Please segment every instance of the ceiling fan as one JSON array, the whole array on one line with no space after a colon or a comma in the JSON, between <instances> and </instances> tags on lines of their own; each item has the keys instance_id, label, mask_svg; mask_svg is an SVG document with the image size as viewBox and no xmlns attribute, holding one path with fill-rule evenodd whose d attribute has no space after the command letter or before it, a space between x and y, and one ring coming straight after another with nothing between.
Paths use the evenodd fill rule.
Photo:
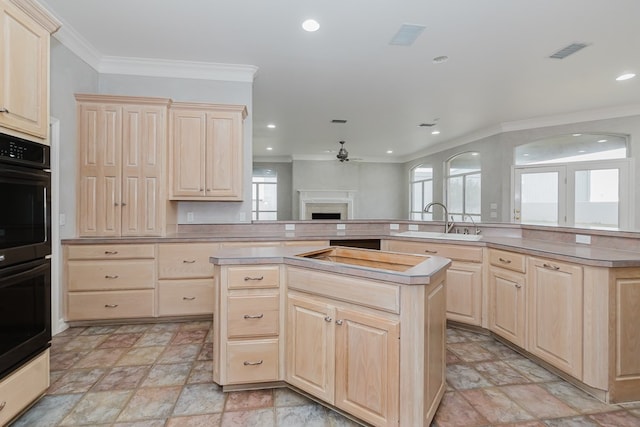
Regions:
<instances>
[{"instance_id":1,"label":"ceiling fan","mask_svg":"<svg viewBox=\"0 0 640 427\"><path fill-rule=\"evenodd\" d=\"M338 142L342 145L341 146L338 153L336 157L338 158L340 162L350 161L349 160L348 155L349 155L347 150L344 147L345 141L340 141Z\"/></svg>"}]
</instances>

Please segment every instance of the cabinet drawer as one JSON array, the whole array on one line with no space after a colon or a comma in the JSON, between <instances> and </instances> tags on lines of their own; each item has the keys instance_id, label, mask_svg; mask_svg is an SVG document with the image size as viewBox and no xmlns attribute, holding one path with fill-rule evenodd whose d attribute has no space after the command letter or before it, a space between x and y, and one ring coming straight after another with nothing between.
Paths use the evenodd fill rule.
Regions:
<instances>
[{"instance_id":1,"label":"cabinet drawer","mask_svg":"<svg viewBox=\"0 0 640 427\"><path fill-rule=\"evenodd\" d=\"M279 287L279 266L269 265L271 266L254 266L228 267L227 273L228 289L253 288L275 288Z\"/></svg>"},{"instance_id":2,"label":"cabinet drawer","mask_svg":"<svg viewBox=\"0 0 640 427\"><path fill-rule=\"evenodd\" d=\"M149 317L153 317L154 295L153 290L129 290L131 291L93 292L72 292L68 294L68 299L67 320L71 321L80 320L107 319Z\"/></svg>"},{"instance_id":3,"label":"cabinet drawer","mask_svg":"<svg viewBox=\"0 0 640 427\"><path fill-rule=\"evenodd\" d=\"M158 246L158 279L194 278L204 278L213 276L214 265L209 262L209 258L213 251L220 246L216 243L189 243L183 244L178 243L174 244L162 244Z\"/></svg>"},{"instance_id":4,"label":"cabinet drawer","mask_svg":"<svg viewBox=\"0 0 640 427\"><path fill-rule=\"evenodd\" d=\"M227 343L227 383L231 384L236 383L248 383L270 381L275 381L279 380L278 363L279 344L278 339L264 340L238 341Z\"/></svg>"},{"instance_id":5,"label":"cabinet drawer","mask_svg":"<svg viewBox=\"0 0 640 427\"><path fill-rule=\"evenodd\" d=\"M213 279L205 279L201 280L175 281L160 281L158 288L158 316L184 315L205 314L212 314L214 306L214 292Z\"/></svg>"},{"instance_id":6,"label":"cabinet drawer","mask_svg":"<svg viewBox=\"0 0 640 427\"><path fill-rule=\"evenodd\" d=\"M526 256L522 254L511 252L494 249L489 249L489 260L490 264L496 266L515 271L525 273L526 269Z\"/></svg>"},{"instance_id":7,"label":"cabinet drawer","mask_svg":"<svg viewBox=\"0 0 640 427\"><path fill-rule=\"evenodd\" d=\"M206 279L204 280L197 280L179 281L165 280L158 282L158 316L176 316L194 314L213 314L213 279Z\"/></svg>"},{"instance_id":8,"label":"cabinet drawer","mask_svg":"<svg viewBox=\"0 0 640 427\"><path fill-rule=\"evenodd\" d=\"M114 259L151 258L155 257L155 245L144 245L128 244L126 245L73 245L67 246L67 259Z\"/></svg>"},{"instance_id":9,"label":"cabinet drawer","mask_svg":"<svg viewBox=\"0 0 640 427\"><path fill-rule=\"evenodd\" d=\"M417 242L390 240L386 242L386 250L398 252L440 256L458 261L477 262L482 262L482 247L476 247L459 245L424 242Z\"/></svg>"},{"instance_id":10,"label":"cabinet drawer","mask_svg":"<svg viewBox=\"0 0 640 427\"><path fill-rule=\"evenodd\" d=\"M279 295L270 295L232 296L228 297L228 316L227 320L228 336L230 338L277 335L279 331Z\"/></svg>"},{"instance_id":11,"label":"cabinet drawer","mask_svg":"<svg viewBox=\"0 0 640 427\"><path fill-rule=\"evenodd\" d=\"M49 350L47 350L0 382L0 404L4 403L4 407L0 412L0 425L4 426L14 417L18 414L37 398L44 393L49 385Z\"/></svg>"},{"instance_id":12,"label":"cabinet drawer","mask_svg":"<svg viewBox=\"0 0 640 427\"><path fill-rule=\"evenodd\" d=\"M67 272L68 276L67 285L69 291L88 290L146 289L154 287L155 275L154 277L155 263L153 260L120 260L106 261L97 260L93 261L69 261L67 267Z\"/></svg>"}]
</instances>

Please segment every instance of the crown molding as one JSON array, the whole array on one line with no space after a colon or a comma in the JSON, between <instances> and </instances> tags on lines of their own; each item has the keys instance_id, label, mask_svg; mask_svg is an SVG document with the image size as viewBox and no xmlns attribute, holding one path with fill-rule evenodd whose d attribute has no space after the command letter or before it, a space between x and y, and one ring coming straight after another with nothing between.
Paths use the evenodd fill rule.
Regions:
<instances>
[{"instance_id":1,"label":"crown molding","mask_svg":"<svg viewBox=\"0 0 640 427\"><path fill-rule=\"evenodd\" d=\"M78 33L69 25L61 19L62 25L58 31L52 36L55 38L77 56L95 70L99 72L99 65L102 56L98 50Z\"/></svg>"},{"instance_id":2,"label":"crown molding","mask_svg":"<svg viewBox=\"0 0 640 427\"><path fill-rule=\"evenodd\" d=\"M98 71L105 74L119 74L162 77L215 80L252 83L258 70L258 66L248 65L214 63L194 61L181 61L145 58L103 56L100 61Z\"/></svg>"}]
</instances>

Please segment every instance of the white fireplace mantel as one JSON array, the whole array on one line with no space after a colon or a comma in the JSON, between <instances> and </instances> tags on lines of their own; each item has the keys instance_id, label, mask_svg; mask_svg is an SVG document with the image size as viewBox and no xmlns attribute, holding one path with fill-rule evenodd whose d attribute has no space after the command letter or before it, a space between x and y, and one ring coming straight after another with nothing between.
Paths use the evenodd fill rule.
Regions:
<instances>
[{"instance_id":1,"label":"white fireplace mantel","mask_svg":"<svg viewBox=\"0 0 640 427\"><path fill-rule=\"evenodd\" d=\"M335 205L337 210L340 211L342 207L346 207L346 218L340 218L343 219L350 219L354 218L354 199L356 191L354 190L298 190L300 202L300 219L310 219L310 212L313 208L314 205L321 205L326 209L326 205Z\"/></svg>"}]
</instances>

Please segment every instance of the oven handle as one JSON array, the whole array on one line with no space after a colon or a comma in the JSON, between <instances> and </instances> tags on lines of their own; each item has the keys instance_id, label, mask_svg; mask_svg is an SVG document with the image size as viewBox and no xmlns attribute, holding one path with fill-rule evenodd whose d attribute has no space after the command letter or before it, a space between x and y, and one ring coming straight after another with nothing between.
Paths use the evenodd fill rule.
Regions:
<instances>
[{"instance_id":1,"label":"oven handle","mask_svg":"<svg viewBox=\"0 0 640 427\"><path fill-rule=\"evenodd\" d=\"M19 167L12 165L0 164L0 176L12 179L27 179L33 181L46 181L50 180L50 176L51 174L50 170L29 168L25 167Z\"/></svg>"},{"instance_id":2,"label":"oven handle","mask_svg":"<svg viewBox=\"0 0 640 427\"><path fill-rule=\"evenodd\" d=\"M19 270L15 266L0 270L0 288L13 285L27 277L36 275L50 268L50 261L48 260L39 261L30 263L28 266L20 266Z\"/></svg>"}]
</instances>

